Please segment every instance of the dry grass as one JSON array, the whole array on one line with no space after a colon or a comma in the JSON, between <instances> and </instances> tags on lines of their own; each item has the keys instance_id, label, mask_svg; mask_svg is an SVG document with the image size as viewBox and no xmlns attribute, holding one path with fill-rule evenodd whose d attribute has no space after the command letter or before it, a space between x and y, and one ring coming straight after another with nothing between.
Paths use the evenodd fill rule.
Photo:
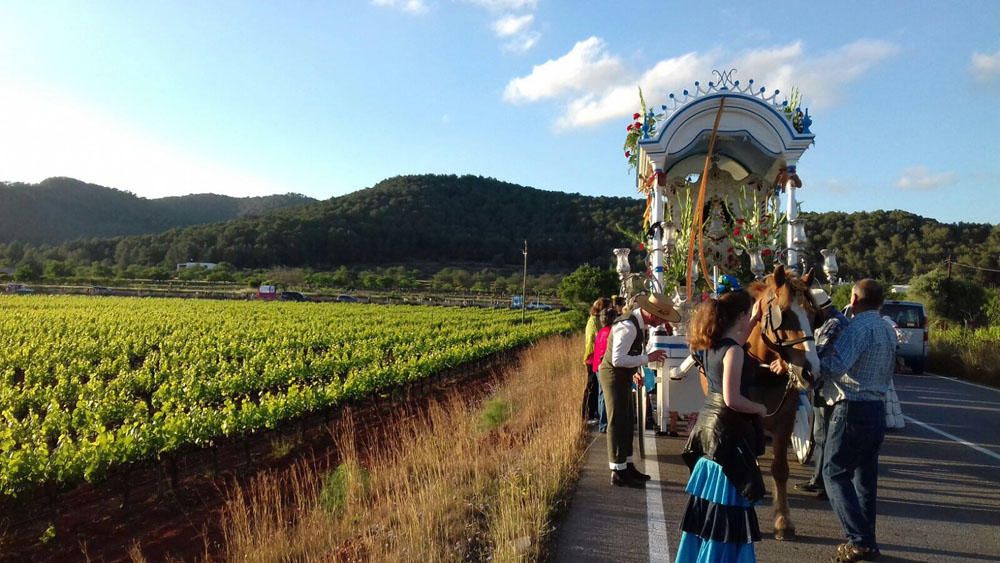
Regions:
<instances>
[{"instance_id":1,"label":"dry grass","mask_svg":"<svg viewBox=\"0 0 1000 563\"><path fill-rule=\"evenodd\" d=\"M551 338L522 353L520 368L514 368L487 402L468 406L457 396L432 405L425 416L402 424L384 447L366 449L363 460L350 437L356 435L351 427L339 429L341 460L335 471L323 472L314 464L301 464L284 475L264 475L233 494L224 511L225 558L234 561L448 561L481 560L513 561L536 560L543 554L554 503L576 477L583 445L579 402L585 381L575 370L578 354L576 338Z\"/></svg>"}]
</instances>

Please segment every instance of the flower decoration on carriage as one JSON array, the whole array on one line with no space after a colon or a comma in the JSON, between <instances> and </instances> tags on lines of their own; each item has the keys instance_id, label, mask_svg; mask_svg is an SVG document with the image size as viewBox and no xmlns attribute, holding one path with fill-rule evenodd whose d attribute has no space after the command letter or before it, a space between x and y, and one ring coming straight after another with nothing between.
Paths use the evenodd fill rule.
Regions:
<instances>
[{"instance_id":1,"label":"flower decoration on carriage","mask_svg":"<svg viewBox=\"0 0 1000 563\"><path fill-rule=\"evenodd\" d=\"M656 118L653 112L647 109L646 103L640 87L639 94L641 111L633 114L631 123L626 126L626 138L623 148L629 171L639 168L639 142L656 134ZM651 178L645 178L639 177L637 187L640 192L649 195L651 191Z\"/></svg>"},{"instance_id":2,"label":"flower decoration on carriage","mask_svg":"<svg viewBox=\"0 0 1000 563\"><path fill-rule=\"evenodd\" d=\"M756 276L762 272L763 265L762 260L780 260L785 238L784 226L788 223L787 215L780 210L780 202L777 195L764 190L749 188L743 185L739 199L736 202L736 209L727 209L733 218L733 227L728 236L737 253L747 253L751 261L751 270Z\"/></svg>"}]
</instances>

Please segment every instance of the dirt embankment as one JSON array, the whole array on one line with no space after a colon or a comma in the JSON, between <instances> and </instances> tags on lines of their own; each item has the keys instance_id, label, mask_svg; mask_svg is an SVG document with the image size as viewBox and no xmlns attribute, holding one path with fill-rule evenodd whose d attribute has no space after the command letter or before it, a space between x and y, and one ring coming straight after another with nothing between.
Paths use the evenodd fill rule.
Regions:
<instances>
[{"instance_id":1,"label":"dirt embankment","mask_svg":"<svg viewBox=\"0 0 1000 563\"><path fill-rule=\"evenodd\" d=\"M507 351L455 368L391 393L305 417L276 429L238 438L219 441L210 448L190 448L164 456L161 460L118 469L108 479L97 484L84 483L63 491L52 489L17 499L0 499L0 561L111 561L128 560L133 546L140 546L142 554L151 560L212 558L220 546L219 512L233 487L245 485L255 476L270 470L285 470L306 459L328 467L337 460L338 423L351 416L356 433L355 443L364 445L393 439L393 425L424 410L433 400L458 391L467 401L479 400L517 359L518 351Z\"/></svg>"}]
</instances>

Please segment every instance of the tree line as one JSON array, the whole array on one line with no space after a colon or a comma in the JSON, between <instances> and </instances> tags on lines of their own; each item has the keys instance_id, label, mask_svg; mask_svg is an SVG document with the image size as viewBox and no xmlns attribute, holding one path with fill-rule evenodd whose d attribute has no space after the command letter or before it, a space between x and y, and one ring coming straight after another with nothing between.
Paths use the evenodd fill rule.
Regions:
<instances>
[{"instance_id":1,"label":"tree line","mask_svg":"<svg viewBox=\"0 0 1000 563\"><path fill-rule=\"evenodd\" d=\"M457 264L469 264L469 275L484 269L495 271L520 269L522 241L528 240L532 272L564 275L583 263L612 267L611 249L632 244L617 226L636 232L646 202L632 198L594 197L538 190L478 176L421 175L390 178L373 187L319 203L214 224L174 229L154 235L79 239L59 244L34 244L15 242L0 244L0 264L26 279L48 277L129 277L151 279L177 277L176 264L190 261L224 263L223 271L202 273L207 279L280 267L332 275L344 268L350 272L374 272L391 267L411 268L420 263L423 278ZM803 214L809 239L805 254L819 270L821 265L820 248L837 248L842 279L872 277L901 284L941 266L950 257L963 276L990 287L1000 285L1000 258L1000 225L965 223L948 224L902 211L848 212L812 212ZM475 283L486 288L496 281L483 279Z\"/></svg>"}]
</instances>

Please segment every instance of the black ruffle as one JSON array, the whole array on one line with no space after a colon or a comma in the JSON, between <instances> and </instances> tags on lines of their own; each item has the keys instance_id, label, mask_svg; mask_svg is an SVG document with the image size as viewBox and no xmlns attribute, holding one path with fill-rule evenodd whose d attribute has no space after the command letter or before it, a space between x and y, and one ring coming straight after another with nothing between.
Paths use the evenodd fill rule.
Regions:
<instances>
[{"instance_id":1,"label":"black ruffle","mask_svg":"<svg viewBox=\"0 0 1000 563\"><path fill-rule=\"evenodd\" d=\"M694 534L705 540L730 543L743 543L756 542L761 540L759 525L755 511L753 507L744 507L723 505L690 495L684 514L681 526L682 531Z\"/></svg>"}]
</instances>

